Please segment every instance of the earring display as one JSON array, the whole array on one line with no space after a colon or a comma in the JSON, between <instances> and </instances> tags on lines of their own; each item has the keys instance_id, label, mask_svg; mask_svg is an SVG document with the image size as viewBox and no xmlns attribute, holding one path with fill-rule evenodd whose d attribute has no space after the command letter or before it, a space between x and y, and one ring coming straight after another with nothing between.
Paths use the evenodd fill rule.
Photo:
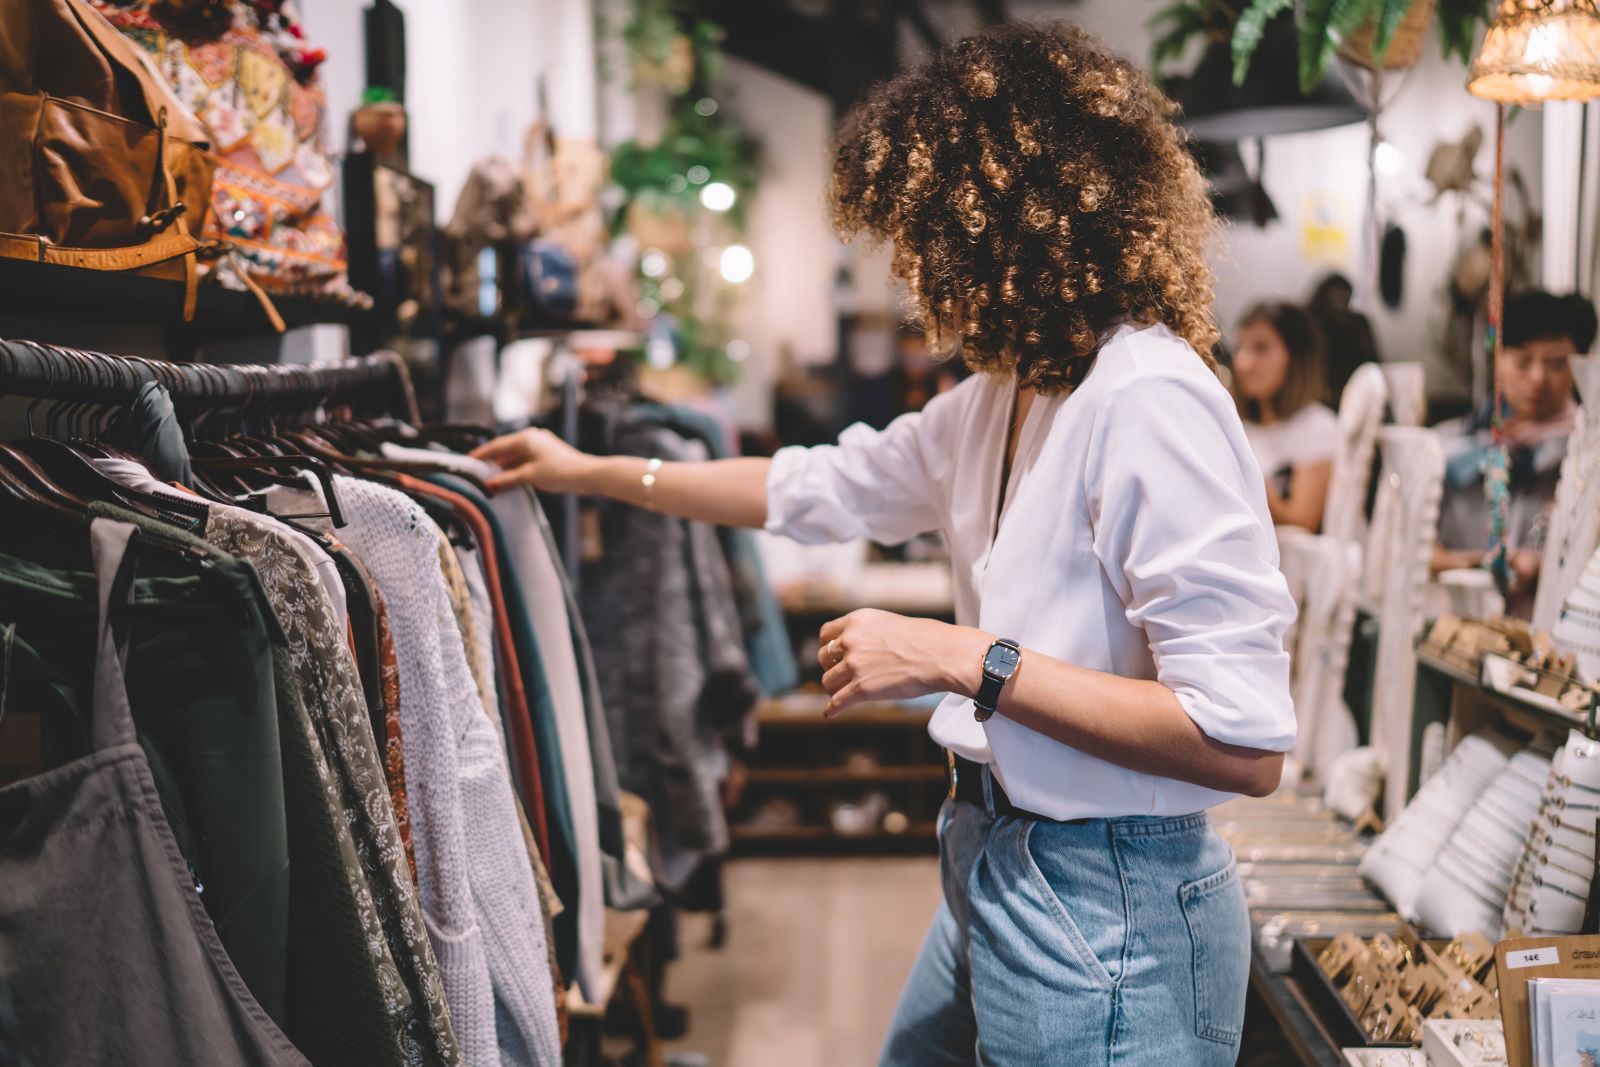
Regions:
<instances>
[{"instance_id":1,"label":"earring display","mask_svg":"<svg viewBox=\"0 0 1600 1067\"><path fill-rule=\"evenodd\" d=\"M1314 992L1322 1002L1324 1020L1331 1022L1345 1044L1386 1045L1415 1045L1421 1041L1424 1023L1430 1019L1495 1019L1500 1003L1483 983L1494 960L1494 945L1480 934L1468 934L1448 942L1422 940L1410 927L1400 924L1393 934L1379 933L1369 940L1346 933L1327 940L1307 939L1295 948L1295 967L1304 988Z\"/></svg>"},{"instance_id":2,"label":"earring display","mask_svg":"<svg viewBox=\"0 0 1600 1067\"><path fill-rule=\"evenodd\" d=\"M1429 1062L1422 1051L1414 1049L1392 1049L1351 1048L1343 1050L1344 1062L1350 1067L1429 1067Z\"/></svg>"},{"instance_id":3,"label":"earring display","mask_svg":"<svg viewBox=\"0 0 1600 1067\"><path fill-rule=\"evenodd\" d=\"M1500 1020L1427 1020L1423 1026L1422 1050L1430 1067L1507 1067L1507 1048Z\"/></svg>"}]
</instances>

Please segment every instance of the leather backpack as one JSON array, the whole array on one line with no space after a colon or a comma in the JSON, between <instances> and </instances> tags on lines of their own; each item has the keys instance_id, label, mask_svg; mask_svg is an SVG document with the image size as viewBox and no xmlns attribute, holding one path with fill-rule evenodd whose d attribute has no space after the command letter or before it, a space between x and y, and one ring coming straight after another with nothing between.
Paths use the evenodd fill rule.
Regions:
<instances>
[{"instance_id":1,"label":"leather backpack","mask_svg":"<svg viewBox=\"0 0 1600 1067\"><path fill-rule=\"evenodd\" d=\"M183 281L185 319L194 315L199 239L211 207L215 160L205 152L206 133L132 42L119 33L85 0L0 0L0 256L103 270L136 272Z\"/></svg>"}]
</instances>

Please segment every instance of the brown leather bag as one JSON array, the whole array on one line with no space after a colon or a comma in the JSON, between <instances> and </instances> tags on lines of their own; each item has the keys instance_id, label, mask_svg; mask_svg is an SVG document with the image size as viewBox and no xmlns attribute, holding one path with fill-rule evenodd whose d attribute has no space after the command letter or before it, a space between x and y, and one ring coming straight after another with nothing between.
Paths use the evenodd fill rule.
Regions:
<instances>
[{"instance_id":1,"label":"brown leather bag","mask_svg":"<svg viewBox=\"0 0 1600 1067\"><path fill-rule=\"evenodd\" d=\"M210 204L215 161L205 150L205 132L148 64L141 51L83 0L0 0L0 256L114 271L130 271L184 281L184 318L194 314L199 239Z\"/></svg>"}]
</instances>

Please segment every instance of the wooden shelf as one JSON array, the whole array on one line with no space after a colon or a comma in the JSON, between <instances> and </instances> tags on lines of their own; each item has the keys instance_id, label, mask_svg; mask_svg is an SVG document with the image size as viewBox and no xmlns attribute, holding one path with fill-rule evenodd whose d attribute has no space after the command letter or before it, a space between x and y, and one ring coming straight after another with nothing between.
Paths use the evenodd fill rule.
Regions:
<instances>
[{"instance_id":1,"label":"wooden shelf","mask_svg":"<svg viewBox=\"0 0 1600 1067\"><path fill-rule=\"evenodd\" d=\"M733 842L743 845L767 845L784 844L835 845L856 844L881 846L886 843L901 842L932 845L936 842L936 824L932 821L912 823L905 832L896 834L881 830L866 834L852 835L839 834L830 827L808 824L774 827L755 827L735 825L730 828Z\"/></svg>"},{"instance_id":2,"label":"wooden shelf","mask_svg":"<svg viewBox=\"0 0 1600 1067\"><path fill-rule=\"evenodd\" d=\"M855 707L839 718L829 720L822 715L827 699L819 694L813 705L809 699L803 702L792 697L760 701L756 710L758 724L763 728L824 728L831 729L871 727L901 727L925 730L932 715L931 711L892 702L862 704Z\"/></svg>"},{"instance_id":3,"label":"wooden shelf","mask_svg":"<svg viewBox=\"0 0 1600 1067\"><path fill-rule=\"evenodd\" d=\"M1298 1061L1308 1067L1340 1067L1344 1062L1339 1045L1333 1039L1292 974L1274 974L1266 964L1259 950L1253 948L1250 975L1251 987L1266 1005L1284 1033Z\"/></svg>"},{"instance_id":4,"label":"wooden shelf","mask_svg":"<svg viewBox=\"0 0 1600 1067\"><path fill-rule=\"evenodd\" d=\"M183 285L179 282L160 278L22 260L0 259L0 336L11 331L20 320L58 318L99 323L134 324L169 328L193 343L274 333L261 306L252 294L207 283L200 284L195 319L185 322L182 316ZM274 296L272 300L289 328L321 324L356 325L367 321L371 311L331 300L300 296Z\"/></svg>"},{"instance_id":5,"label":"wooden shelf","mask_svg":"<svg viewBox=\"0 0 1600 1067\"><path fill-rule=\"evenodd\" d=\"M1475 704L1491 709L1514 725L1532 735L1551 728L1561 731L1585 728L1586 720L1575 713L1558 712L1551 708L1484 685L1469 672L1427 650L1418 648L1417 655L1419 670L1433 674L1470 694Z\"/></svg>"},{"instance_id":6,"label":"wooden shelf","mask_svg":"<svg viewBox=\"0 0 1600 1067\"><path fill-rule=\"evenodd\" d=\"M938 765L914 765L916 766L882 767L860 771L845 767L785 768L752 767L747 771L747 782L751 785L771 786L775 785L809 787L822 787L914 783L942 783L946 776L946 768Z\"/></svg>"}]
</instances>

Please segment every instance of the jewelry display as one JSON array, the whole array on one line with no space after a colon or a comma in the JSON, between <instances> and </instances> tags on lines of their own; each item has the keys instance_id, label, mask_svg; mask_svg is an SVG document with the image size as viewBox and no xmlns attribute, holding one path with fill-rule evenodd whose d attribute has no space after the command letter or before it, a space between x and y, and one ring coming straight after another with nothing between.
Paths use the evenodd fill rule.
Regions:
<instances>
[{"instance_id":1,"label":"jewelry display","mask_svg":"<svg viewBox=\"0 0 1600 1067\"><path fill-rule=\"evenodd\" d=\"M1506 1042L1500 1020L1429 1020L1424 1023L1422 1035L1422 1050L1431 1067L1507 1067Z\"/></svg>"},{"instance_id":2,"label":"jewelry display","mask_svg":"<svg viewBox=\"0 0 1600 1067\"><path fill-rule=\"evenodd\" d=\"M1422 941L1410 928L1401 925L1394 934L1380 933L1368 940L1346 933L1321 944L1305 943L1306 959L1317 948L1314 966L1321 972L1320 981L1333 989L1370 1043L1419 1043L1426 1020L1493 1019L1498 1013L1498 1001L1483 983L1493 962L1494 946L1482 934L1470 933L1447 943Z\"/></svg>"},{"instance_id":3,"label":"jewelry display","mask_svg":"<svg viewBox=\"0 0 1600 1067\"><path fill-rule=\"evenodd\" d=\"M1405 917L1416 918L1420 889L1457 828L1475 804L1506 769L1510 744L1497 733L1483 732L1464 738L1375 842L1361 862L1360 873L1380 889L1383 894ZM1449 924L1457 930L1473 927L1471 920Z\"/></svg>"},{"instance_id":4,"label":"jewelry display","mask_svg":"<svg viewBox=\"0 0 1600 1067\"><path fill-rule=\"evenodd\" d=\"M1595 871L1595 823L1600 814L1600 746L1574 729L1552 759L1537 813L1514 873L1502 913L1502 928L1510 934L1542 935L1575 933L1581 925Z\"/></svg>"}]
</instances>

